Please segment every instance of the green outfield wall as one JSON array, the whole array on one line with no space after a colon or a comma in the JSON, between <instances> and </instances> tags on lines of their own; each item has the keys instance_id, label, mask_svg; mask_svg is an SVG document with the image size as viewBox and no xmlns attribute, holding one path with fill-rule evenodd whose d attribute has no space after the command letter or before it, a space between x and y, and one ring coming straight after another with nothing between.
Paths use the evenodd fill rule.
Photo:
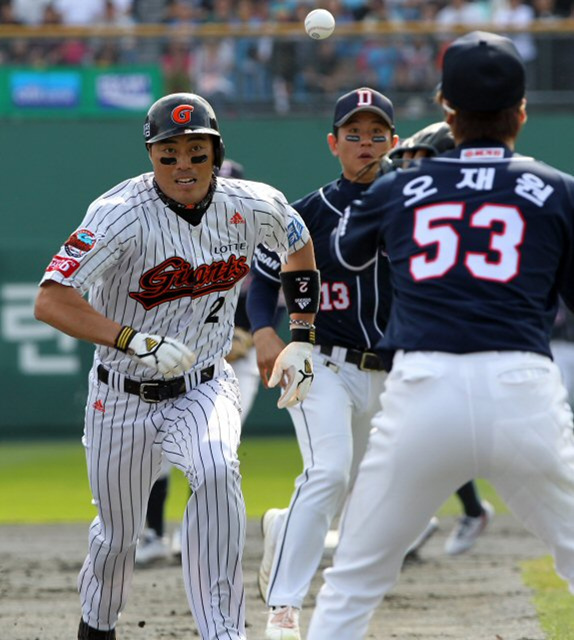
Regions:
<instances>
[{"instance_id":1,"label":"green outfield wall","mask_svg":"<svg viewBox=\"0 0 574 640\"><path fill-rule=\"evenodd\" d=\"M86 378L93 351L91 345L78 342L33 319L33 307L36 285L52 255L80 222L89 203L98 195L120 181L150 168L142 139L141 118L101 121L0 119L1 212L0 259L0 438L16 438L80 436L87 383ZM295 199L338 175L338 164L328 151L326 139L330 124L328 119L263 119L221 122L228 157L244 164L248 177L270 183L284 191L289 199ZM574 114L532 115L519 141L519 152L532 155L574 174L574 158L566 138L572 139ZM277 391L261 391L245 428L246 433L286 433L291 429L288 414L275 408ZM398 130L405 137L430 121L410 121Z\"/></svg>"}]
</instances>

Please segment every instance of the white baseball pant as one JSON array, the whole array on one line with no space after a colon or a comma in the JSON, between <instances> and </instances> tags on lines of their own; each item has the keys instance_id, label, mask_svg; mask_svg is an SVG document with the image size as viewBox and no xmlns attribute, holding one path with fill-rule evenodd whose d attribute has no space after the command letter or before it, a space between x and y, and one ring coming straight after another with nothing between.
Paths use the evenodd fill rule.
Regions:
<instances>
[{"instance_id":1,"label":"white baseball pant","mask_svg":"<svg viewBox=\"0 0 574 640\"><path fill-rule=\"evenodd\" d=\"M522 352L489 352L460 355L442 353L412 352L397 354L381 398L382 409L373 420L374 429L344 516L341 535L332 568L326 570L307 640L359 640L365 637L373 611L398 578L406 548L441 504L461 485L474 477L488 478L517 518L548 545L554 557L558 573L568 581L574 594L574 443L572 418L558 368L547 356Z\"/></svg>"},{"instance_id":2,"label":"white baseball pant","mask_svg":"<svg viewBox=\"0 0 574 640\"><path fill-rule=\"evenodd\" d=\"M307 398L299 405L289 410L293 421L304 465L302 473L298 476L288 510L284 512L268 588L267 601L270 606L288 605L300 608L321 561L325 538L332 520L341 508L358 464L365 451L373 415L379 407L378 398L382 390L386 373L381 371L361 371L353 364L344 362L345 349L335 348L331 357L325 357L315 347L313 359L315 377Z\"/></svg>"},{"instance_id":3,"label":"white baseball pant","mask_svg":"<svg viewBox=\"0 0 574 640\"><path fill-rule=\"evenodd\" d=\"M193 491L186 508L182 530L182 567L187 597L202 639L245 640L244 597L241 560L245 536L245 511L237 453L241 429L237 381L230 365L221 360L215 364L215 378L200 384L197 373L186 375L190 388L185 395L155 404L144 403L136 396L121 391L121 376L111 376L109 386L99 382L91 373L84 439L90 485L98 514L92 523L89 536L89 551L78 579L84 621L91 626L102 630L113 629L126 602L132 580L136 542L143 527L150 490L160 472L162 455L185 474Z\"/></svg>"}]
</instances>

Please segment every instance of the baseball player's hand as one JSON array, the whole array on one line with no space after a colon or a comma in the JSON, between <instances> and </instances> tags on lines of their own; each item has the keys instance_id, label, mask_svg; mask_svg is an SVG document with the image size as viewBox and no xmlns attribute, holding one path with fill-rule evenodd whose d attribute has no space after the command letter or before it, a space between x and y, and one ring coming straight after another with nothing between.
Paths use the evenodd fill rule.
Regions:
<instances>
[{"instance_id":1,"label":"baseball player's hand","mask_svg":"<svg viewBox=\"0 0 574 640\"><path fill-rule=\"evenodd\" d=\"M139 363L158 371L167 378L171 378L181 375L190 369L196 360L195 354L184 345L175 339L137 332L130 341L126 353Z\"/></svg>"},{"instance_id":2,"label":"baseball player's hand","mask_svg":"<svg viewBox=\"0 0 574 640\"><path fill-rule=\"evenodd\" d=\"M455 142L449 125L445 122L437 122L426 127L407 138L397 147L388 154L388 158L392 161L394 165L401 167L406 167L412 159L435 156L446 151L454 148Z\"/></svg>"},{"instance_id":3,"label":"baseball player's hand","mask_svg":"<svg viewBox=\"0 0 574 640\"><path fill-rule=\"evenodd\" d=\"M276 359L268 386L275 387L278 383L283 387L283 391L277 403L278 409L291 407L304 400L309 390L314 377L312 359L312 344L305 342L290 342L283 350Z\"/></svg>"},{"instance_id":4,"label":"baseball player's hand","mask_svg":"<svg viewBox=\"0 0 574 640\"><path fill-rule=\"evenodd\" d=\"M269 379L278 356L282 352L285 347L285 343L283 340L272 327L264 327L259 329L253 334L253 338L257 356L257 363L261 379L266 389L269 385Z\"/></svg>"}]
</instances>

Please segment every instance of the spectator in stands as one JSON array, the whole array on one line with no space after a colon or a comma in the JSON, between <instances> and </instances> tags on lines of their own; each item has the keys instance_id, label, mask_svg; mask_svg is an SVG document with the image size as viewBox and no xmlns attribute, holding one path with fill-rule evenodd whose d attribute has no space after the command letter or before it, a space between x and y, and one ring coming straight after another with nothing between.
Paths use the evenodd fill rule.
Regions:
<instances>
[{"instance_id":1,"label":"spectator in stands","mask_svg":"<svg viewBox=\"0 0 574 640\"><path fill-rule=\"evenodd\" d=\"M415 22L421 19L424 9L424 5L427 3L426 0L388 0L387 4L391 20L396 21L410 21Z\"/></svg>"},{"instance_id":2,"label":"spectator in stands","mask_svg":"<svg viewBox=\"0 0 574 640\"><path fill-rule=\"evenodd\" d=\"M511 27L520 31L503 34L512 39L525 64L527 73L527 80L532 80L533 63L537 55L537 48L533 37L531 33L525 32L531 25L535 18L535 14L534 10L530 4L524 0L506 0L505 4L497 8L492 15L492 21L498 28L502 32L506 28Z\"/></svg>"},{"instance_id":3,"label":"spectator in stands","mask_svg":"<svg viewBox=\"0 0 574 640\"><path fill-rule=\"evenodd\" d=\"M135 21L133 13L133 5L132 0L104 0L103 12L99 21L99 24L113 26L128 26L133 25Z\"/></svg>"},{"instance_id":4,"label":"spectator in stands","mask_svg":"<svg viewBox=\"0 0 574 640\"><path fill-rule=\"evenodd\" d=\"M53 1L51 0L12 0L6 4L12 5L12 11L13 15L18 22L27 25L38 25L42 23L45 8Z\"/></svg>"},{"instance_id":5,"label":"spectator in stands","mask_svg":"<svg viewBox=\"0 0 574 640\"><path fill-rule=\"evenodd\" d=\"M353 67L352 60L340 53L337 39L332 38L317 42L305 42L305 49L309 56L304 51L302 57L309 61L304 67L302 73L305 91L311 96L326 96L330 101L330 94L341 93L354 86Z\"/></svg>"},{"instance_id":6,"label":"spectator in stands","mask_svg":"<svg viewBox=\"0 0 574 640\"><path fill-rule=\"evenodd\" d=\"M272 48L272 36L255 36L253 37L243 37L236 40L235 45L235 84L240 100L244 100L249 103L263 103L268 101L272 93L270 75L268 65ZM262 3L256 0L240 0L237 4L237 18L240 25L252 27L257 27L266 22L265 10L269 7L266 2L264 8Z\"/></svg>"},{"instance_id":7,"label":"spectator in stands","mask_svg":"<svg viewBox=\"0 0 574 640\"><path fill-rule=\"evenodd\" d=\"M238 16L233 3L232 0L214 0L212 8L208 14L207 21L211 23L230 25L238 23Z\"/></svg>"},{"instance_id":8,"label":"spectator in stands","mask_svg":"<svg viewBox=\"0 0 574 640\"><path fill-rule=\"evenodd\" d=\"M417 92L433 89L439 81L439 75L435 66L436 50L430 38L422 35L406 38L399 50L399 57L396 80L396 88L401 90Z\"/></svg>"},{"instance_id":9,"label":"spectator in stands","mask_svg":"<svg viewBox=\"0 0 574 640\"><path fill-rule=\"evenodd\" d=\"M342 0L342 9L356 21L362 21L369 11L369 0Z\"/></svg>"},{"instance_id":10,"label":"spectator in stands","mask_svg":"<svg viewBox=\"0 0 574 640\"><path fill-rule=\"evenodd\" d=\"M357 67L360 73L360 80L355 84L361 84L367 86L375 86L379 90L386 93L393 89L395 84L395 76L399 60L399 52L392 40L382 37L372 37L365 40L357 57Z\"/></svg>"},{"instance_id":11,"label":"spectator in stands","mask_svg":"<svg viewBox=\"0 0 574 640\"><path fill-rule=\"evenodd\" d=\"M63 25L85 26L89 26L100 21L104 14L105 6L104 8L105 0L52 0L52 4L54 8L61 16Z\"/></svg>"},{"instance_id":12,"label":"spectator in stands","mask_svg":"<svg viewBox=\"0 0 574 640\"><path fill-rule=\"evenodd\" d=\"M141 23L145 23L156 24L164 21L166 14L166 8L167 0L132 0L132 14L136 22Z\"/></svg>"},{"instance_id":13,"label":"spectator in stands","mask_svg":"<svg viewBox=\"0 0 574 640\"><path fill-rule=\"evenodd\" d=\"M190 24L195 24L200 22L203 14L201 10L196 8L189 0L166 0L163 22L173 26L176 26Z\"/></svg>"},{"instance_id":14,"label":"spectator in stands","mask_svg":"<svg viewBox=\"0 0 574 640\"><path fill-rule=\"evenodd\" d=\"M23 23L16 15L14 11L13 6L9 0L3 0L0 4L0 24L9 25L18 25Z\"/></svg>"},{"instance_id":15,"label":"spectator in stands","mask_svg":"<svg viewBox=\"0 0 574 640\"><path fill-rule=\"evenodd\" d=\"M487 21L487 16L481 4L470 0L449 0L447 4L443 8L438 11L436 18L437 23L442 26L447 26L462 25L470 28L475 28L481 23Z\"/></svg>"},{"instance_id":16,"label":"spectator in stands","mask_svg":"<svg viewBox=\"0 0 574 640\"><path fill-rule=\"evenodd\" d=\"M235 89L233 80L234 58L234 47L232 38L208 38L201 41L197 49L193 63L193 76L196 87L196 92L208 100L217 113L222 107L231 104L234 97Z\"/></svg>"},{"instance_id":17,"label":"spectator in stands","mask_svg":"<svg viewBox=\"0 0 574 640\"><path fill-rule=\"evenodd\" d=\"M299 72L298 55L298 43L295 39L281 38L273 38L272 47L269 63L269 68L272 80L273 102L275 111L280 114L284 114L290 111L292 97L297 76ZM287 23L295 20L295 15L289 11L287 7L283 6L275 9L273 20L279 23Z\"/></svg>"},{"instance_id":18,"label":"spectator in stands","mask_svg":"<svg viewBox=\"0 0 574 640\"><path fill-rule=\"evenodd\" d=\"M57 37L43 37L40 39L30 39L29 64L35 67L45 67L56 66L64 64L64 48L67 41ZM41 26L60 26L63 22L60 14L51 3L44 7L41 18Z\"/></svg>"},{"instance_id":19,"label":"spectator in stands","mask_svg":"<svg viewBox=\"0 0 574 640\"><path fill-rule=\"evenodd\" d=\"M161 56L161 63L164 81L164 94L183 92L188 92L192 90L193 62L193 56L188 38L172 37L166 44L163 52Z\"/></svg>"},{"instance_id":20,"label":"spectator in stands","mask_svg":"<svg viewBox=\"0 0 574 640\"><path fill-rule=\"evenodd\" d=\"M535 13L536 19L541 20L552 21L556 20L557 16L555 10L555 0L533 0L533 6Z\"/></svg>"}]
</instances>

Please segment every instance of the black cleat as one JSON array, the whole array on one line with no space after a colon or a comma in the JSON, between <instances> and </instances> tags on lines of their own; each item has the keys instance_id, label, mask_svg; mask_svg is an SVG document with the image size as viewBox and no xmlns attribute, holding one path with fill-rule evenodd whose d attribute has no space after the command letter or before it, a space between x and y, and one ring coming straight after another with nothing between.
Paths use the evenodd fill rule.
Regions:
<instances>
[{"instance_id":1,"label":"black cleat","mask_svg":"<svg viewBox=\"0 0 574 640\"><path fill-rule=\"evenodd\" d=\"M107 630L98 630L93 628L88 625L81 619L79 624L77 640L116 640L116 636L115 629Z\"/></svg>"}]
</instances>

